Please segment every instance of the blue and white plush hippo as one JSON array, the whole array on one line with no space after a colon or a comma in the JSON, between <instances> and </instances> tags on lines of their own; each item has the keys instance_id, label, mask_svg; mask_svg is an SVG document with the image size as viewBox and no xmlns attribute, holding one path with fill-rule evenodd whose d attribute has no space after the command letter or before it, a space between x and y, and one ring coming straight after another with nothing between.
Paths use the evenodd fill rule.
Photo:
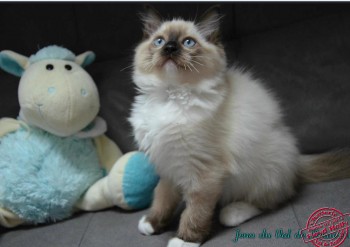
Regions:
<instances>
[{"instance_id":1,"label":"blue and white plush hippo","mask_svg":"<svg viewBox=\"0 0 350 247\"><path fill-rule=\"evenodd\" d=\"M11 74L21 77L18 92L20 111L18 119L0 118L0 226L13 227L23 224L34 224L59 221L68 217L77 210L101 210L115 205L125 209L140 209L148 206L152 199L153 191L158 181L158 177L145 155L139 152L133 152L123 155L115 143L104 135L107 129L105 121L97 116L100 107L98 91L92 77L82 68L94 62L95 54L89 51L77 56L67 49L56 46L49 46L40 50L29 58L9 50L0 52L0 67Z\"/></svg>"}]
</instances>

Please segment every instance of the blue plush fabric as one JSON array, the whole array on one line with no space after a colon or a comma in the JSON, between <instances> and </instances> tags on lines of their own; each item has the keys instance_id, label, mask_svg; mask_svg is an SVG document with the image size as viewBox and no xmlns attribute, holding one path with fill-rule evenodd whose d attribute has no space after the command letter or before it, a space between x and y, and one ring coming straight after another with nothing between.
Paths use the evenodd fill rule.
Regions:
<instances>
[{"instance_id":1,"label":"blue plush fabric","mask_svg":"<svg viewBox=\"0 0 350 247\"><path fill-rule=\"evenodd\" d=\"M61 138L37 128L32 128L27 129L23 127L15 132L10 133L0 139L0 206L9 209L25 220L32 223L40 223L60 220L70 216L74 205L83 193L97 180L103 176L103 172L99 165L98 155L91 139L79 139L72 137Z\"/></svg>"},{"instance_id":2,"label":"blue plush fabric","mask_svg":"<svg viewBox=\"0 0 350 247\"><path fill-rule=\"evenodd\" d=\"M57 59L70 61L74 61L75 59L75 55L69 50L65 48L54 45L52 45L41 49L35 54L30 56L29 60L31 64L42 60L51 59Z\"/></svg>"},{"instance_id":3,"label":"blue plush fabric","mask_svg":"<svg viewBox=\"0 0 350 247\"><path fill-rule=\"evenodd\" d=\"M159 177L156 173L154 167L150 162L148 158L142 153L137 152L129 159L124 171L123 184L124 199L128 206L134 209L141 209L149 206L151 202L153 197L153 193L154 189L158 183ZM137 178L137 180L134 179Z\"/></svg>"}]
</instances>

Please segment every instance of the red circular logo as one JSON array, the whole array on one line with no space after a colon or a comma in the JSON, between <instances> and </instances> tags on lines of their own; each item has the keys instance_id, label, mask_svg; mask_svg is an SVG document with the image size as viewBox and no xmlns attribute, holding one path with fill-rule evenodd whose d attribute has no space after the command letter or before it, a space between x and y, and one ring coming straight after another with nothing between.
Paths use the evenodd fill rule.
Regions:
<instances>
[{"instance_id":1,"label":"red circular logo","mask_svg":"<svg viewBox=\"0 0 350 247\"><path fill-rule=\"evenodd\" d=\"M331 208L325 207L326 208L321 208L313 212L308 219L306 224L306 228L302 229L302 235L305 243L311 242L313 244L317 247L337 247L341 245L346 239L348 235L348 231L349 225L348 219L349 214L344 214L335 208Z\"/></svg>"}]
</instances>

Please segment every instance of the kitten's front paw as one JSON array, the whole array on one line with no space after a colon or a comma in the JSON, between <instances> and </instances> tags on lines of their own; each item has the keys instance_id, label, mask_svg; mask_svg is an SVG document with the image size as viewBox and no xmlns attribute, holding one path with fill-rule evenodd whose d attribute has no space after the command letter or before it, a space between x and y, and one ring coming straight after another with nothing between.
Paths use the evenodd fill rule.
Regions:
<instances>
[{"instance_id":1,"label":"kitten's front paw","mask_svg":"<svg viewBox=\"0 0 350 247\"><path fill-rule=\"evenodd\" d=\"M200 243L186 242L181 239L180 239L176 237L169 240L167 247L199 247L200 245Z\"/></svg>"},{"instance_id":2,"label":"kitten's front paw","mask_svg":"<svg viewBox=\"0 0 350 247\"><path fill-rule=\"evenodd\" d=\"M155 232L153 227L152 227L151 223L146 220L146 216L144 215L140 220L138 225L138 229L140 233L147 236L151 235Z\"/></svg>"}]
</instances>

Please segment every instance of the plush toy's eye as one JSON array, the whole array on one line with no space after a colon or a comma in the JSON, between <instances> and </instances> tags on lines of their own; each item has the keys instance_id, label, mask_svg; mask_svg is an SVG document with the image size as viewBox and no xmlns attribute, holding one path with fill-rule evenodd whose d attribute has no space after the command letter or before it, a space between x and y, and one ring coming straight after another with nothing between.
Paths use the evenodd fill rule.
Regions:
<instances>
[{"instance_id":1,"label":"plush toy's eye","mask_svg":"<svg viewBox=\"0 0 350 247\"><path fill-rule=\"evenodd\" d=\"M47 64L46 67L46 69L50 71L54 69L54 66L51 64Z\"/></svg>"},{"instance_id":2,"label":"plush toy's eye","mask_svg":"<svg viewBox=\"0 0 350 247\"><path fill-rule=\"evenodd\" d=\"M163 38L159 37L157 38L153 41L153 44L158 47L160 47L164 45L165 44L165 40Z\"/></svg>"},{"instance_id":3,"label":"plush toy's eye","mask_svg":"<svg viewBox=\"0 0 350 247\"><path fill-rule=\"evenodd\" d=\"M190 48L196 45L196 41L194 39L190 38L186 38L183 42L183 45L186 47Z\"/></svg>"},{"instance_id":4,"label":"plush toy's eye","mask_svg":"<svg viewBox=\"0 0 350 247\"><path fill-rule=\"evenodd\" d=\"M68 70L72 70L72 66L68 64L66 66L65 64L65 69Z\"/></svg>"}]
</instances>

